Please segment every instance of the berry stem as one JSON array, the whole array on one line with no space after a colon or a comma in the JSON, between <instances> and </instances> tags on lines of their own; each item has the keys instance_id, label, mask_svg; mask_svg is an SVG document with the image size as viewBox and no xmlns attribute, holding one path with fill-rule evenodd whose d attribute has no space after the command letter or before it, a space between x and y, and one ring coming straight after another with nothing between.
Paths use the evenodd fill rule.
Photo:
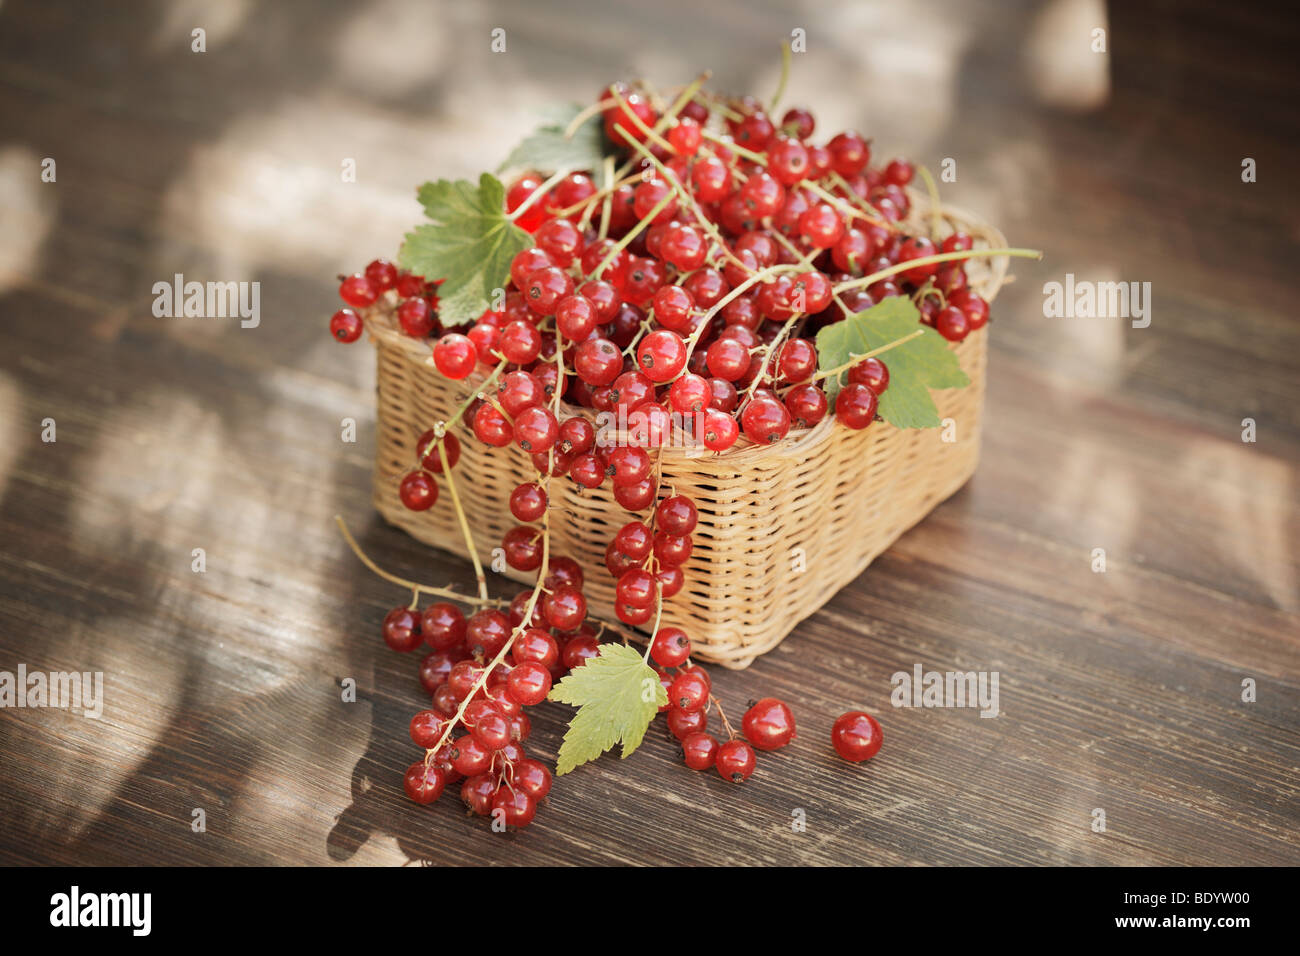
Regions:
<instances>
[{"instance_id":1,"label":"berry stem","mask_svg":"<svg viewBox=\"0 0 1300 956\"><path fill-rule=\"evenodd\" d=\"M770 104L769 113L774 113L785 92L791 69L792 52L789 43L783 42L781 48L781 70L779 82Z\"/></svg>"},{"instance_id":2,"label":"berry stem","mask_svg":"<svg viewBox=\"0 0 1300 956\"><path fill-rule=\"evenodd\" d=\"M625 234L613 247L605 257L585 279L589 280L598 279L605 269L638 235L652 224L654 219L676 196L670 191L651 209L649 213Z\"/></svg>"},{"instance_id":3,"label":"berry stem","mask_svg":"<svg viewBox=\"0 0 1300 956\"><path fill-rule=\"evenodd\" d=\"M893 232L898 232L898 226L879 214L868 202L856 193L839 172L831 170L827 177L835 185L841 189L844 194L844 198L860 208L870 221Z\"/></svg>"},{"instance_id":4,"label":"berry stem","mask_svg":"<svg viewBox=\"0 0 1300 956\"><path fill-rule=\"evenodd\" d=\"M678 181L676 176L656 157L640 143L633 141L631 145L660 172L664 181L692 211L696 219L695 224L704 229L726 257L742 268L747 268L744 262L738 258L723 238L715 225L700 209L693 195Z\"/></svg>"},{"instance_id":5,"label":"berry stem","mask_svg":"<svg viewBox=\"0 0 1300 956\"><path fill-rule=\"evenodd\" d=\"M709 700L716 708L720 718L729 736L729 739L735 739L737 735L727 718L720 702L717 697L710 693Z\"/></svg>"},{"instance_id":6,"label":"berry stem","mask_svg":"<svg viewBox=\"0 0 1300 956\"><path fill-rule=\"evenodd\" d=\"M931 231L933 236L938 236L942 228L943 220L941 203L937 186L930 172L923 164L916 168L925 184L931 205Z\"/></svg>"},{"instance_id":7,"label":"berry stem","mask_svg":"<svg viewBox=\"0 0 1300 956\"><path fill-rule=\"evenodd\" d=\"M817 372L813 377L813 381L840 375L860 362L883 353L925 334L926 329L922 327L909 334L877 348L861 354L851 356L850 361L835 368Z\"/></svg>"},{"instance_id":8,"label":"berry stem","mask_svg":"<svg viewBox=\"0 0 1300 956\"><path fill-rule=\"evenodd\" d=\"M838 209L848 216L866 220L874 224L884 226L896 232L898 228L878 214L872 214L864 210L855 208L846 199L836 196L810 180L804 180L803 184L807 189ZM849 188L849 193L856 196Z\"/></svg>"},{"instance_id":9,"label":"berry stem","mask_svg":"<svg viewBox=\"0 0 1300 956\"><path fill-rule=\"evenodd\" d=\"M738 155L748 159L764 168L767 168L767 157L762 154L752 151L707 129L702 129L702 137L707 139Z\"/></svg>"},{"instance_id":10,"label":"berry stem","mask_svg":"<svg viewBox=\"0 0 1300 956\"><path fill-rule=\"evenodd\" d=\"M635 111L627 108L625 100L616 88L611 87L611 91L621 110L617 119L621 120L625 117L630 118L634 125L648 138L652 140L660 147L673 155L677 155L677 150L657 132L646 124ZM634 141L626 129L617 129L624 141L629 143Z\"/></svg>"},{"instance_id":11,"label":"berry stem","mask_svg":"<svg viewBox=\"0 0 1300 956\"><path fill-rule=\"evenodd\" d=\"M904 261L862 278L849 280L834 287L832 291L837 294L845 291L868 286L890 276L922 266L962 260L969 258L1004 256L1041 260L1043 253L1039 250L1020 248L1001 248L997 249L979 249L937 254Z\"/></svg>"},{"instance_id":12,"label":"berry stem","mask_svg":"<svg viewBox=\"0 0 1300 956\"><path fill-rule=\"evenodd\" d=\"M377 566L374 562L360 547L346 526L341 516L335 515L335 520L344 538L357 558L373 573L387 581L411 590L416 594L422 593L446 598L475 606L501 607L508 602L498 599L487 599L471 597L451 589L424 585L395 575Z\"/></svg>"},{"instance_id":13,"label":"berry stem","mask_svg":"<svg viewBox=\"0 0 1300 956\"><path fill-rule=\"evenodd\" d=\"M507 220L513 223L524 214L537 202L544 198L547 192L573 171L563 167L539 186L511 213L506 216Z\"/></svg>"},{"instance_id":14,"label":"berry stem","mask_svg":"<svg viewBox=\"0 0 1300 956\"><path fill-rule=\"evenodd\" d=\"M470 394L451 417L443 423L444 431L450 428L460 420L473 402L498 379L509 363L507 359L503 358L493 371L477 388L473 388Z\"/></svg>"},{"instance_id":15,"label":"berry stem","mask_svg":"<svg viewBox=\"0 0 1300 956\"><path fill-rule=\"evenodd\" d=\"M774 339L766 346L761 364L758 373L751 384L746 390L743 397L737 404L737 411L742 411L752 399L754 393L761 383L768 370L773 355L777 352L793 325L803 317L803 313L796 313L784 323ZM773 377L774 381L776 377L774 373Z\"/></svg>"},{"instance_id":16,"label":"berry stem","mask_svg":"<svg viewBox=\"0 0 1300 956\"><path fill-rule=\"evenodd\" d=\"M479 558L468 522L459 497L451 466L446 453L445 444L441 441L438 445L438 454L456 515L475 571L479 597L485 601L488 596L486 578Z\"/></svg>"}]
</instances>

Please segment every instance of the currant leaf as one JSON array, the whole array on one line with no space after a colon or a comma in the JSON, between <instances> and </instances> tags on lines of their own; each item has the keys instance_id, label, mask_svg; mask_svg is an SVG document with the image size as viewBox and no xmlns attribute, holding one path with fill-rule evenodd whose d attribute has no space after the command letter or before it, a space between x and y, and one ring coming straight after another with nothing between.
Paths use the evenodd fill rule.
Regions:
<instances>
[{"instance_id":1,"label":"currant leaf","mask_svg":"<svg viewBox=\"0 0 1300 956\"><path fill-rule=\"evenodd\" d=\"M399 257L402 266L429 279L445 279L439 290L439 317L445 326L475 321L491 304L496 290L507 286L510 263L515 254L532 244L528 234L508 220L505 211L505 186L491 174L483 173L477 186L466 180L427 182L418 189L418 197L432 223L421 225L406 235Z\"/></svg>"},{"instance_id":2,"label":"currant leaf","mask_svg":"<svg viewBox=\"0 0 1300 956\"><path fill-rule=\"evenodd\" d=\"M638 651L624 645L610 643L601 645L600 654L573 670L552 689L548 699L576 706L578 710L570 722L557 757L556 772L562 774L595 759L618 743L622 743L621 756L625 758L638 747L659 708L667 704L667 694L653 668L646 664Z\"/></svg>"},{"instance_id":3,"label":"currant leaf","mask_svg":"<svg viewBox=\"0 0 1300 956\"><path fill-rule=\"evenodd\" d=\"M938 427L942 424L928 390L963 387L970 381L962 370L954 352L949 349L945 339L932 329L919 324L919 312L909 299L890 296L872 307L822 329L816 339L820 370L827 370L846 365L856 356L895 342L920 330L922 334L890 349L879 356L889 369L889 386L879 397L878 414L897 428L921 428ZM824 385L828 400L833 405L846 373L826 378Z\"/></svg>"},{"instance_id":4,"label":"currant leaf","mask_svg":"<svg viewBox=\"0 0 1300 956\"><path fill-rule=\"evenodd\" d=\"M594 115L578 127L571 137L565 137L565 131L582 110L578 104L568 104L548 110L544 122L516 146L497 171L526 169L544 173L591 171L599 169L606 155L611 155L613 151L605 138L599 115Z\"/></svg>"}]
</instances>

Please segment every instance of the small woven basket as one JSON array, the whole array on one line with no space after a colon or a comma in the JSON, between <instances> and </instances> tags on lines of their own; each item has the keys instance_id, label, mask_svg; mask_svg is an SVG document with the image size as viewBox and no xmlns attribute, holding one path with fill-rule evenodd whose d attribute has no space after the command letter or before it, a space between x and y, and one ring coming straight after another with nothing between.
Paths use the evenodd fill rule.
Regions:
<instances>
[{"instance_id":1,"label":"small woven basket","mask_svg":"<svg viewBox=\"0 0 1300 956\"><path fill-rule=\"evenodd\" d=\"M952 420L946 428L900 430L882 421L858 432L838 425L830 414L820 424L767 447L741 441L726 453L667 447L662 450L662 490L690 496L700 514L682 590L663 604L662 624L682 627L692 640L693 656L738 670L773 648L802 620L815 612L894 541L969 479L978 461L988 333L986 326L952 347L971 382L964 388L932 392L941 419ZM446 492L429 512L405 509L398 495L399 481L415 464L417 438L437 422L448 419L484 378L480 372L459 383L446 379L429 363L429 344L401 333L391 299L378 302L364 317L377 351L378 432L373 501L383 518L421 541L466 557L469 551ZM551 521L551 554L573 557L583 567L589 612L613 622L615 582L604 564L605 548L618 528L634 518L614 500L609 483L593 490L559 478L550 484L551 506L564 513ZM480 559L487 565L507 530L516 525L507 500L516 485L537 478L528 455L515 448L491 448L473 439L464 441L454 477ZM940 235L959 228L976 238L976 247L1006 247L998 230L965 213L944 206ZM991 302L1004 280L1008 259L969 259L967 267L972 287ZM909 231L927 234L932 220L924 197L915 196ZM536 575L505 569L505 575L530 584ZM587 410L565 407L564 414L585 414Z\"/></svg>"}]
</instances>

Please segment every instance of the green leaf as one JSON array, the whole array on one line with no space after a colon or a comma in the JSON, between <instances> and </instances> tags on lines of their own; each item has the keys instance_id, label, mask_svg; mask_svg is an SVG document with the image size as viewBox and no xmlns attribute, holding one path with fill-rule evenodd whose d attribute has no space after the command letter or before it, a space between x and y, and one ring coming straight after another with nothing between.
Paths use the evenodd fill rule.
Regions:
<instances>
[{"instance_id":1,"label":"green leaf","mask_svg":"<svg viewBox=\"0 0 1300 956\"><path fill-rule=\"evenodd\" d=\"M868 309L821 329L816 338L820 370L828 370L848 364L852 358L897 341L921 329L923 334L880 354L880 358L889 368L889 386L880 397L878 412L885 420L899 428L939 427L941 423L929 390L962 387L970 383L953 351L949 349L945 339L932 329L919 324L919 313L911 301L903 297L889 297ZM825 390L832 405L841 385L843 373L825 380Z\"/></svg>"},{"instance_id":2,"label":"green leaf","mask_svg":"<svg viewBox=\"0 0 1300 956\"><path fill-rule=\"evenodd\" d=\"M626 758L638 747L658 709L667 703L667 694L656 673L635 649L616 643L601 644L600 654L569 673L550 693L549 699L576 706L578 710L569 725L558 754L556 772L562 774L595 759L618 743L622 742L622 757Z\"/></svg>"},{"instance_id":3,"label":"green leaf","mask_svg":"<svg viewBox=\"0 0 1300 956\"><path fill-rule=\"evenodd\" d=\"M604 136L602 119L597 113L580 125L571 137L565 137L565 130L584 108L576 104L566 104L546 111L544 123L518 144L498 169L498 173L510 169L527 169L545 173L555 173L561 170L574 171L594 171L600 168L605 156L613 153Z\"/></svg>"},{"instance_id":4,"label":"green leaf","mask_svg":"<svg viewBox=\"0 0 1300 956\"><path fill-rule=\"evenodd\" d=\"M430 280L444 279L439 291L439 317L445 326L476 320L491 303L495 290L506 287L512 257L532 243L529 235L506 218L503 186L493 175L484 172L477 186L466 180L426 183L419 188L418 197L432 223L421 225L407 235L399 255L400 265Z\"/></svg>"}]
</instances>

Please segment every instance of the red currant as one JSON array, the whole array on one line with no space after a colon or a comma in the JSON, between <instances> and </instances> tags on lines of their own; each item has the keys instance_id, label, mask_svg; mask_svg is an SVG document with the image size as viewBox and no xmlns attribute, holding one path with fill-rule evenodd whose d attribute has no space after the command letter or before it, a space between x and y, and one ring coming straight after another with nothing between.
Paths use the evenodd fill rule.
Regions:
<instances>
[{"instance_id":1,"label":"red currant","mask_svg":"<svg viewBox=\"0 0 1300 956\"><path fill-rule=\"evenodd\" d=\"M356 341L360 336L363 330L363 322L354 310L348 308L344 308L335 312L330 321L330 330L335 339L344 343L350 343Z\"/></svg>"},{"instance_id":2,"label":"red currant","mask_svg":"<svg viewBox=\"0 0 1300 956\"><path fill-rule=\"evenodd\" d=\"M405 773L403 783L404 791L410 799L419 804L428 804L433 802L441 795L446 783L446 773L438 767L421 761L410 766Z\"/></svg>"},{"instance_id":3,"label":"red currant","mask_svg":"<svg viewBox=\"0 0 1300 956\"><path fill-rule=\"evenodd\" d=\"M438 496L438 487L432 476L423 471L413 471L404 476L400 483L399 490L400 499L405 507L414 511L421 511L428 510L436 503Z\"/></svg>"},{"instance_id":4,"label":"red currant","mask_svg":"<svg viewBox=\"0 0 1300 956\"><path fill-rule=\"evenodd\" d=\"M478 359L474 342L464 335L457 333L446 333L433 346L433 359L438 371L446 377L455 380L464 379L473 371Z\"/></svg>"},{"instance_id":5,"label":"red currant","mask_svg":"<svg viewBox=\"0 0 1300 956\"><path fill-rule=\"evenodd\" d=\"M729 740L719 747L715 756L715 765L720 775L725 779L734 783L745 782L754 771L756 758L753 748L745 740Z\"/></svg>"},{"instance_id":6,"label":"red currant","mask_svg":"<svg viewBox=\"0 0 1300 956\"><path fill-rule=\"evenodd\" d=\"M775 698L763 698L748 709L744 715L742 723L745 736L754 747L760 750L774 750L786 745L796 736L795 723L792 711L783 701Z\"/></svg>"},{"instance_id":7,"label":"red currant","mask_svg":"<svg viewBox=\"0 0 1300 956\"><path fill-rule=\"evenodd\" d=\"M383 623L382 631L385 642L394 650L401 652L409 652L419 646L422 640L419 615L414 611L400 606L388 612Z\"/></svg>"},{"instance_id":8,"label":"red currant","mask_svg":"<svg viewBox=\"0 0 1300 956\"><path fill-rule=\"evenodd\" d=\"M694 770L706 770L714 766L720 750L717 740L710 735L701 731L695 731L681 738L681 745L684 761L687 767ZM741 779L749 775L745 773Z\"/></svg>"},{"instance_id":9,"label":"red currant","mask_svg":"<svg viewBox=\"0 0 1300 956\"><path fill-rule=\"evenodd\" d=\"M861 762L873 757L880 749L882 741L882 730L875 718L864 712L854 711L843 714L835 721L831 733L832 745L839 756L848 761Z\"/></svg>"}]
</instances>

